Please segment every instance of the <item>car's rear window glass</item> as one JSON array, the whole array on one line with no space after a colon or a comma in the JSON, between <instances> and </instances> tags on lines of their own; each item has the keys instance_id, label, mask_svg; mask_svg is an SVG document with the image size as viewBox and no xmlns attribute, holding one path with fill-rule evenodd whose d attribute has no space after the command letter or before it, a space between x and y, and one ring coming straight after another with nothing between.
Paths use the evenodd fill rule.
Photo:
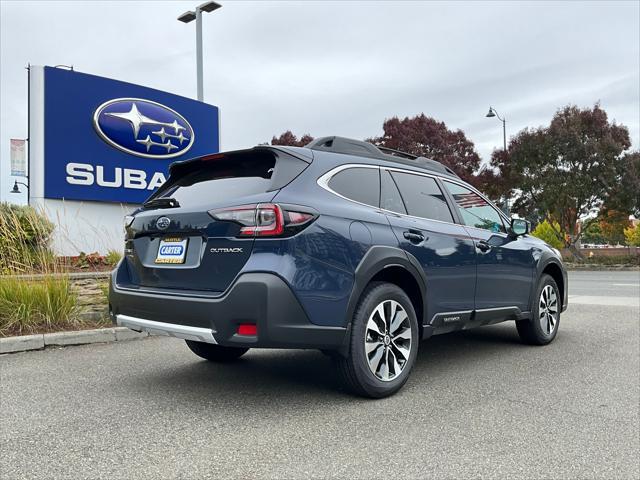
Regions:
<instances>
[{"instance_id":1,"label":"car's rear window glass","mask_svg":"<svg viewBox=\"0 0 640 480\"><path fill-rule=\"evenodd\" d=\"M170 177L167 183L159 192L158 197L168 197L175 198L181 206L198 205L271 191L281 188L292 180L304 170L308 164L300 159L284 154L277 156L270 152L255 152L248 154L238 154L211 160L205 160L188 165Z\"/></svg>"},{"instance_id":2,"label":"car's rear window glass","mask_svg":"<svg viewBox=\"0 0 640 480\"><path fill-rule=\"evenodd\" d=\"M379 206L380 183L379 172L378 168L351 167L341 171L335 174L330 180L328 184L329 188L341 195L347 198L358 202L377 207Z\"/></svg>"},{"instance_id":3,"label":"car's rear window glass","mask_svg":"<svg viewBox=\"0 0 640 480\"><path fill-rule=\"evenodd\" d=\"M408 214L413 216L441 221L449 222L453 223L453 218L443 193L440 189L435 179L430 177L406 173L392 172L392 176L398 186Z\"/></svg>"}]
</instances>

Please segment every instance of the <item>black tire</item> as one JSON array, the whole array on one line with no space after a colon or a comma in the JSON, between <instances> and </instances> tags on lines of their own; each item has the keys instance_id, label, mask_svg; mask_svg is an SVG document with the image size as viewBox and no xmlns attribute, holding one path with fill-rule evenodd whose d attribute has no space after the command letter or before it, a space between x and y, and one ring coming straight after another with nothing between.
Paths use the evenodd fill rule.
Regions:
<instances>
[{"instance_id":1,"label":"black tire","mask_svg":"<svg viewBox=\"0 0 640 480\"><path fill-rule=\"evenodd\" d=\"M409 298L403 290L394 284L378 282L374 282L367 287L362 295L352 320L348 357L334 357L342 381L349 390L358 395L371 398L380 398L389 396L397 392L406 382L416 359L420 339L418 325L414 308ZM411 336L409 345L404 338L395 339L397 343L387 343L387 339L377 342L381 345L370 352L369 357L365 351L365 342L370 340L371 329L367 333L367 325L375 309L381 304L389 300L397 302L406 312L408 323L402 321L403 336L410 330ZM389 380L383 380L376 375L384 375L382 371L374 373L369 365L369 359L378 356L378 347L383 349L382 357L386 356L386 377L391 376L389 360L404 361L401 365L401 369ZM409 352L404 360L397 351L397 345L404 345ZM392 356L388 355L387 350L394 352ZM392 338L388 333L384 337ZM385 359L381 358L383 364Z\"/></svg>"},{"instance_id":2,"label":"black tire","mask_svg":"<svg viewBox=\"0 0 640 480\"><path fill-rule=\"evenodd\" d=\"M534 345L546 345L553 341L557 334L560 323L561 306L562 298L558 287L554 279L549 275L543 274L538 285L533 301L532 318L528 320L524 320L516 321L517 330L522 341L527 344ZM544 311L541 311L541 299L543 292L547 287L551 288L555 295L556 303L555 307L556 311L551 317L556 319L552 328L549 328L550 322L541 317L541 312L544 316ZM546 328L543 328L543 323L547 324Z\"/></svg>"},{"instance_id":3,"label":"black tire","mask_svg":"<svg viewBox=\"0 0 640 480\"><path fill-rule=\"evenodd\" d=\"M187 340L185 341L190 350L198 356L209 361L222 363L231 362L237 359L246 353L250 348L246 348L228 347L202 342Z\"/></svg>"}]
</instances>

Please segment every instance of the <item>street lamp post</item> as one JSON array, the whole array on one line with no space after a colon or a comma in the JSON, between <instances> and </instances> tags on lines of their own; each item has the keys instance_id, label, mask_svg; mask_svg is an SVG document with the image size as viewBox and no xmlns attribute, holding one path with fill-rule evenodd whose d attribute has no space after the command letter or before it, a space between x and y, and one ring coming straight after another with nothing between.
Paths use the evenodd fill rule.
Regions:
<instances>
[{"instance_id":1,"label":"street lamp post","mask_svg":"<svg viewBox=\"0 0 640 480\"><path fill-rule=\"evenodd\" d=\"M29 187L26 183L15 180L14 183L14 185L10 193L15 193L17 194L22 193L18 185L22 185L27 189L27 193L29 191Z\"/></svg>"},{"instance_id":2,"label":"street lamp post","mask_svg":"<svg viewBox=\"0 0 640 480\"><path fill-rule=\"evenodd\" d=\"M505 118L501 118L496 110L492 107L490 107L488 112L485 117L490 118L495 117L497 118L502 122L503 126L503 149L506 153L507 149L506 142L506 120Z\"/></svg>"},{"instance_id":3,"label":"street lamp post","mask_svg":"<svg viewBox=\"0 0 640 480\"><path fill-rule=\"evenodd\" d=\"M199 101L203 101L203 69L202 36L202 12L211 12L222 7L222 5L212 1L200 5L193 11L188 11L179 16L178 20L184 23L189 23L195 19L196 21L196 50L197 72L197 98Z\"/></svg>"},{"instance_id":4,"label":"street lamp post","mask_svg":"<svg viewBox=\"0 0 640 480\"><path fill-rule=\"evenodd\" d=\"M489 118L496 117L502 122L503 126L503 151L506 155L507 150L506 135L506 118L500 116L496 110L491 106L490 106L489 110L485 117ZM510 216L510 206L509 197L505 195L504 200L504 205L503 209L508 216Z\"/></svg>"}]
</instances>

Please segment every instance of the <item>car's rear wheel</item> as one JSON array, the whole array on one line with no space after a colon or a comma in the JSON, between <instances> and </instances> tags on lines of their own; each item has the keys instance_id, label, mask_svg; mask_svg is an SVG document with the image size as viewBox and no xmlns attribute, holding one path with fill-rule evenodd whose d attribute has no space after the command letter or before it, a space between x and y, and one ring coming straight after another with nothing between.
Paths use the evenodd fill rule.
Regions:
<instances>
[{"instance_id":1,"label":"car's rear wheel","mask_svg":"<svg viewBox=\"0 0 640 480\"><path fill-rule=\"evenodd\" d=\"M414 308L409 298L402 289L393 284L376 282L367 287L362 296L352 320L350 344L347 357L335 357L336 362L343 381L350 390L357 394L373 398L381 398L397 392L407 380L416 359L419 340L418 325Z\"/></svg>"},{"instance_id":2,"label":"car's rear wheel","mask_svg":"<svg viewBox=\"0 0 640 480\"><path fill-rule=\"evenodd\" d=\"M202 342L187 340L185 341L190 350L198 356L207 360L214 362L221 362L221 363L234 361L246 353L250 348L246 348L228 347Z\"/></svg>"},{"instance_id":3,"label":"car's rear wheel","mask_svg":"<svg viewBox=\"0 0 640 480\"><path fill-rule=\"evenodd\" d=\"M516 326L521 339L523 342L534 345L545 345L551 342L555 337L559 328L561 308L561 298L559 289L554 279L549 275L543 274L540 280L536 293L532 314L532 319L528 320L521 320L516 322Z\"/></svg>"}]
</instances>

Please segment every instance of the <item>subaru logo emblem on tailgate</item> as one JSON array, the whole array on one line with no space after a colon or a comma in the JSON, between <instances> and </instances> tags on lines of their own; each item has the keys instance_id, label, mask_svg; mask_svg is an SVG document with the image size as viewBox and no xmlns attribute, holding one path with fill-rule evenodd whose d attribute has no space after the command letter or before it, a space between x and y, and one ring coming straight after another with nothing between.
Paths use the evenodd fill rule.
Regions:
<instances>
[{"instance_id":1,"label":"subaru logo emblem on tailgate","mask_svg":"<svg viewBox=\"0 0 640 480\"><path fill-rule=\"evenodd\" d=\"M195 137L193 129L187 120L177 112L161 104L148 100L133 98L119 98L106 101L95 110L93 121L94 127L103 140L112 146L127 153L148 158L166 159L176 157L185 153L192 147Z\"/></svg>"},{"instance_id":2,"label":"subaru logo emblem on tailgate","mask_svg":"<svg viewBox=\"0 0 640 480\"><path fill-rule=\"evenodd\" d=\"M165 217L161 217L157 219L156 224L157 228L161 229L163 230L168 228L171 222L169 218Z\"/></svg>"}]
</instances>

